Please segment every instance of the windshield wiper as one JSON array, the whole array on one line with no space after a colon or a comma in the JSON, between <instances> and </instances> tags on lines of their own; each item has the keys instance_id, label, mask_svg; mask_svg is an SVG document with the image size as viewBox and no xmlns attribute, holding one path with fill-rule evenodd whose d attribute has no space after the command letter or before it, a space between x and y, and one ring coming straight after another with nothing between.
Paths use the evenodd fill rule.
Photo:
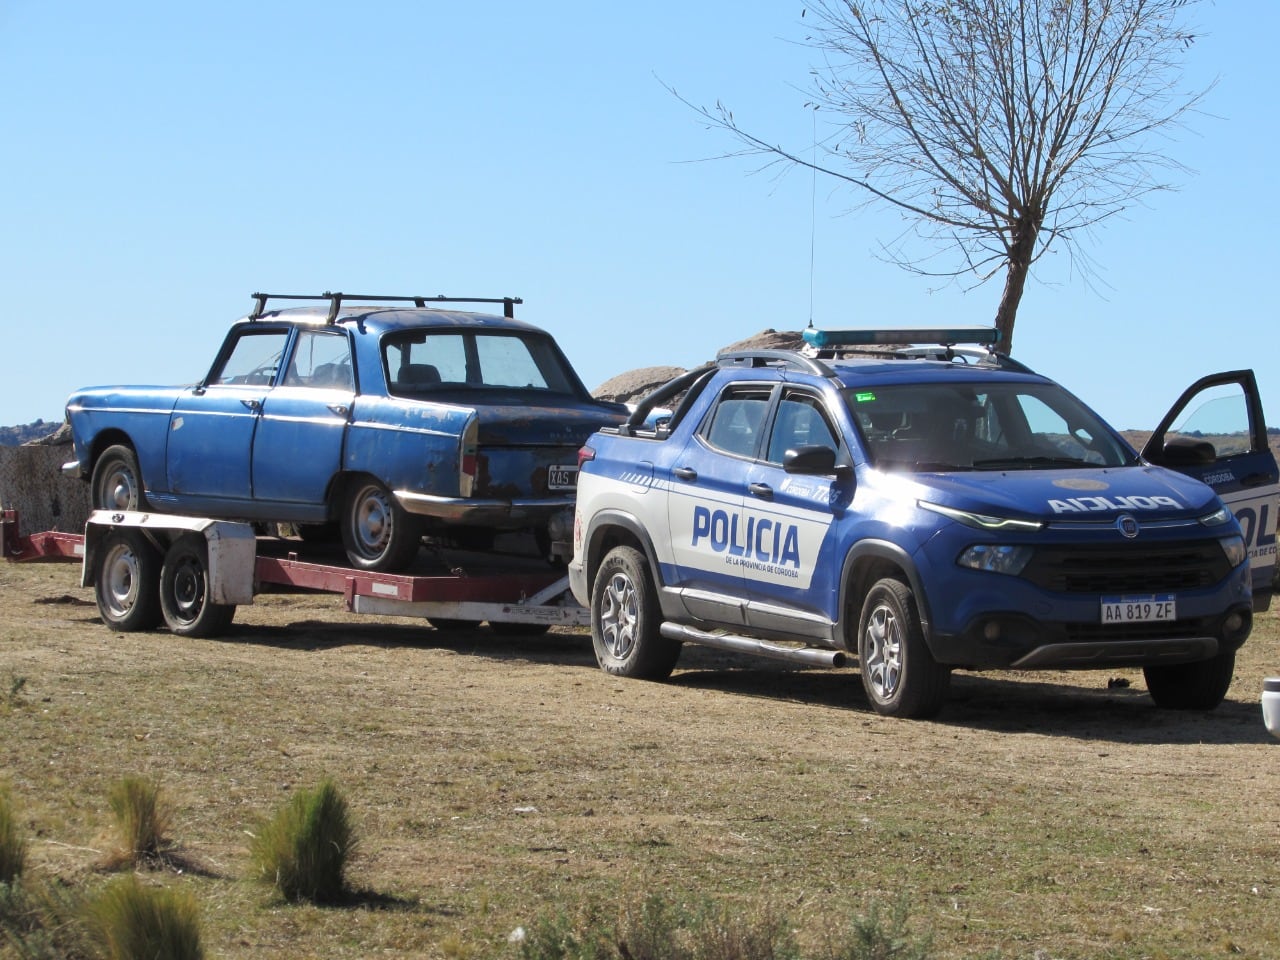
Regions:
<instances>
[{"instance_id":1,"label":"windshield wiper","mask_svg":"<svg viewBox=\"0 0 1280 960\"><path fill-rule=\"evenodd\" d=\"M1026 456L1022 457L1009 457L974 461L974 467L980 469L1011 469L1074 468L1084 467L1101 469L1104 465L1073 457L1059 456Z\"/></svg>"}]
</instances>

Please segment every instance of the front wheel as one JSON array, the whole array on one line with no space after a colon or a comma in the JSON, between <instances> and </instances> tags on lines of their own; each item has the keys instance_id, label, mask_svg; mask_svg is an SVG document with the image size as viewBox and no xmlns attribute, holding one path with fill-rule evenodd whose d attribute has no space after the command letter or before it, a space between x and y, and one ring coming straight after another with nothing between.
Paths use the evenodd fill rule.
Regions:
<instances>
[{"instance_id":1,"label":"front wheel","mask_svg":"<svg viewBox=\"0 0 1280 960\"><path fill-rule=\"evenodd\" d=\"M161 572L159 593L161 610L167 626L175 634L193 637L213 637L222 634L233 620L235 605L214 603L209 575L207 543L202 535L187 534L177 539L166 552Z\"/></svg>"},{"instance_id":2,"label":"front wheel","mask_svg":"<svg viewBox=\"0 0 1280 960\"><path fill-rule=\"evenodd\" d=\"M132 529L118 529L106 534L98 548L95 575L95 597L100 615L110 629L119 632L149 631L159 625L162 616L159 600L160 560L158 552L139 531Z\"/></svg>"},{"instance_id":3,"label":"front wheel","mask_svg":"<svg viewBox=\"0 0 1280 960\"><path fill-rule=\"evenodd\" d=\"M942 707L949 686L950 670L935 661L925 642L913 592L904 582L886 577L874 584L863 603L858 630L858 651L862 684L873 709L882 715L909 718L924 718L936 715Z\"/></svg>"},{"instance_id":4,"label":"front wheel","mask_svg":"<svg viewBox=\"0 0 1280 960\"><path fill-rule=\"evenodd\" d=\"M681 650L681 643L661 636L659 632L661 617L656 595L644 556L637 550L628 546L617 546L606 555L595 577L591 597L591 631L597 662L607 673L617 676L651 680L665 679L672 672Z\"/></svg>"},{"instance_id":5,"label":"front wheel","mask_svg":"<svg viewBox=\"0 0 1280 960\"><path fill-rule=\"evenodd\" d=\"M1150 694L1159 708L1180 710L1209 710L1218 706L1225 697L1233 677L1235 658L1235 651L1217 654L1208 660L1182 664L1149 666L1143 668L1144 677Z\"/></svg>"},{"instance_id":6,"label":"front wheel","mask_svg":"<svg viewBox=\"0 0 1280 960\"><path fill-rule=\"evenodd\" d=\"M91 478L91 505L94 510L134 511L147 509L137 458L133 449L124 443L108 447L100 456L94 466Z\"/></svg>"},{"instance_id":7,"label":"front wheel","mask_svg":"<svg viewBox=\"0 0 1280 960\"><path fill-rule=\"evenodd\" d=\"M351 565L362 570L393 572L405 569L417 555L421 539L421 529L417 519L408 513L389 490L376 480L366 479L352 485L346 500L341 525L342 540Z\"/></svg>"}]
</instances>

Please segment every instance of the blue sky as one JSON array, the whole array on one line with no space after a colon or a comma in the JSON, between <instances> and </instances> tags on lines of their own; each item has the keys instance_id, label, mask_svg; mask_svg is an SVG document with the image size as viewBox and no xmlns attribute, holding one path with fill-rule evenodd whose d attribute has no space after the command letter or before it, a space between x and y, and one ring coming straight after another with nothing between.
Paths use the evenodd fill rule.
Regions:
<instances>
[{"instance_id":1,"label":"blue sky","mask_svg":"<svg viewBox=\"0 0 1280 960\"><path fill-rule=\"evenodd\" d=\"M0 5L3 336L0 340L0 425L60 418L67 394L90 383L185 383L202 377L229 323L249 310L253 290L524 297L517 315L553 331L590 388L633 366L700 363L722 346L766 328L824 327L990 323L1001 287L939 289L876 258L877 246L902 230L893 213L853 208L858 198L820 179L815 193L808 174L753 175L750 160L707 160L735 145L702 125L662 84L697 103L726 102L743 125L771 140L802 147L814 136L804 88L810 63L800 2L514 3L367 2L88 3L5 0ZM1268 0L1219 0L1194 7L1191 18L1206 34L1186 54L1186 87L1218 86L1168 152L1196 171L1172 191L1097 229L1087 250L1099 273L1090 285L1060 255L1045 258L1021 303L1014 352L1022 361L1064 383L1120 428L1151 427L1183 388L1202 373L1253 365L1272 424L1280 424L1280 367L1273 285L1280 204L1272 184L1277 121L1274 38L1280 31L1280 5Z\"/></svg>"}]
</instances>

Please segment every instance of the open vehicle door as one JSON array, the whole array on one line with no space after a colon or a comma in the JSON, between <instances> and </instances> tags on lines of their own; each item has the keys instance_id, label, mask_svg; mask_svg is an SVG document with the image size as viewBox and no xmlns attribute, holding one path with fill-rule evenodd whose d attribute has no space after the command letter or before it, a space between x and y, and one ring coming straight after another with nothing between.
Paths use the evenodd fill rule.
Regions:
<instances>
[{"instance_id":1,"label":"open vehicle door","mask_svg":"<svg viewBox=\"0 0 1280 960\"><path fill-rule=\"evenodd\" d=\"M1276 534L1280 492L1280 470L1270 449L1264 417L1253 370L1243 370L1210 375L1190 386L1166 415L1141 452L1145 460L1192 476L1211 486L1237 517L1246 539L1251 566L1255 610L1267 610L1275 577L1277 556Z\"/></svg>"}]
</instances>

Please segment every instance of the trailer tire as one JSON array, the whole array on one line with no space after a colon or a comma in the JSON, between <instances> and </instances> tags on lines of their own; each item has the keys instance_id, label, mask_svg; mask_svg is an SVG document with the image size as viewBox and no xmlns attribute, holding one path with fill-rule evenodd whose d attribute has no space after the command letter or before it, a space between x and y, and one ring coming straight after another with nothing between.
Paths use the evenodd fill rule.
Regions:
<instances>
[{"instance_id":1,"label":"trailer tire","mask_svg":"<svg viewBox=\"0 0 1280 960\"><path fill-rule=\"evenodd\" d=\"M165 554L160 576L159 595L161 609L165 623L173 634L192 637L213 637L224 633L232 621L235 611L235 605L214 603L211 597L212 586L209 577L208 546L204 537L197 534L185 534L174 541Z\"/></svg>"},{"instance_id":2,"label":"trailer tire","mask_svg":"<svg viewBox=\"0 0 1280 960\"><path fill-rule=\"evenodd\" d=\"M131 529L117 529L106 534L97 549L94 575L95 597L100 615L110 630L121 632L134 632L154 629L162 620L159 591L161 561L158 551L139 531Z\"/></svg>"},{"instance_id":3,"label":"trailer tire","mask_svg":"<svg viewBox=\"0 0 1280 960\"><path fill-rule=\"evenodd\" d=\"M632 546L617 546L606 555L597 572L592 587L590 616L593 645L599 666L610 675L660 681L670 675L681 653L681 643L664 637L659 632L661 617L657 597L644 556Z\"/></svg>"},{"instance_id":4,"label":"trailer tire","mask_svg":"<svg viewBox=\"0 0 1280 960\"><path fill-rule=\"evenodd\" d=\"M93 469L91 479L91 508L115 511L140 511L149 508L144 495L141 476L136 454L128 444L117 444L109 447L98 457Z\"/></svg>"},{"instance_id":5,"label":"trailer tire","mask_svg":"<svg viewBox=\"0 0 1280 960\"><path fill-rule=\"evenodd\" d=\"M417 555L421 542L422 528L418 519L406 512L394 495L380 481L368 477L351 482L345 499L340 523L342 540L352 567L366 571L397 572L408 566Z\"/></svg>"}]
</instances>

